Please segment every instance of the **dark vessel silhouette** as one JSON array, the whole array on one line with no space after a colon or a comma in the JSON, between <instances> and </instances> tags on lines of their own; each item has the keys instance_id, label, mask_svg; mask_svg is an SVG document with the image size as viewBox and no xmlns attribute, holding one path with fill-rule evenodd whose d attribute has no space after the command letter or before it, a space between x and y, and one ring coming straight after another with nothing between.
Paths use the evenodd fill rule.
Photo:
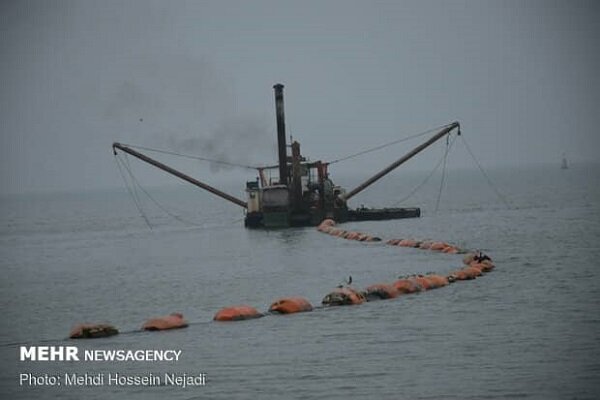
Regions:
<instances>
[{"instance_id":1,"label":"dark vessel silhouette","mask_svg":"<svg viewBox=\"0 0 600 400\"><path fill-rule=\"evenodd\" d=\"M409 218L421 216L419 207L405 208L388 208L378 209L361 207L356 209L349 209L347 201L438 140L457 129L460 135L460 125L456 121L443 127L428 140L348 192L334 183L329 174L328 167L329 163L322 161L308 161L301 153L299 142L293 141L288 148L286 141L283 84L274 84L276 112L278 152L278 165L257 168L259 177L246 183L246 201L235 197L151 158L123 144L113 143L113 152L120 150L214 194L245 209L245 226L252 228L277 228L299 226L315 226L325 219L330 218L337 222ZM278 178L267 180L265 170L278 170Z\"/></svg>"}]
</instances>

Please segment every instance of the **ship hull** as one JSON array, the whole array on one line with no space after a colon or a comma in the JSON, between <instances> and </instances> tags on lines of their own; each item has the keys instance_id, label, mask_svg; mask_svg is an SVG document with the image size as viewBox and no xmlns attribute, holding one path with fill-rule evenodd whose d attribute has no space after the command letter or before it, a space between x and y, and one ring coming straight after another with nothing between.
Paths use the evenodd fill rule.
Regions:
<instances>
[{"instance_id":1,"label":"ship hull","mask_svg":"<svg viewBox=\"0 0 600 400\"><path fill-rule=\"evenodd\" d=\"M333 215L325 215L325 213L317 211L304 213L296 213L294 214L280 211L276 212L254 212L246 214L245 223L246 228L262 228L271 229L295 227L310 226L317 226L324 219L333 217L334 220L339 223L355 221L390 220L409 218L416 218L420 217L420 208L388 208L378 209L362 208L354 210L340 209L334 211Z\"/></svg>"}]
</instances>

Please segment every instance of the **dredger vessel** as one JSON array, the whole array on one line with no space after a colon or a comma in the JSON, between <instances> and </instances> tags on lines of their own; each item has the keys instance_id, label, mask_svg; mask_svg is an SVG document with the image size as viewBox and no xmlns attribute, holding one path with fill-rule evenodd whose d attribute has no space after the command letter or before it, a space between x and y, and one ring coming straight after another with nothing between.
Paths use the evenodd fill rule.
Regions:
<instances>
[{"instance_id":1,"label":"dredger vessel","mask_svg":"<svg viewBox=\"0 0 600 400\"><path fill-rule=\"evenodd\" d=\"M245 209L245 226L249 228L280 228L300 226L315 226L328 217L338 222L394 219L420 217L420 209L416 207L408 208L389 208L377 209L361 207L356 209L350 209L347 204L348 200L441 138L456 129L460 135L460 126L457 121L443 127L428 140L348 192L334 183L329 175L328 168L329 163L322 161L309 161L301 155L300 144L293 140L289 147L286 142L283 84L274 85L276 112L278 152L278 165L263 167L257 167L258 177L246 183L246 201L240 199L196 179L145 155L124 144L113 143L113 152L120 150L214 194ZM266 179L265 170L278 170L278 178Z\"/></svg>"}]
</instances>

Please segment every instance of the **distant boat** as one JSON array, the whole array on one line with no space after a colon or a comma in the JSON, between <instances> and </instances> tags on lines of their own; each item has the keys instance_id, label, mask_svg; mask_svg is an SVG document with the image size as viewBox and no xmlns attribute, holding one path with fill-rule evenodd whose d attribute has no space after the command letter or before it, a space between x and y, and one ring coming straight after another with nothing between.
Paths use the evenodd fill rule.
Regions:
<instances>
[{"instance_id":1,"label":"distant boat","mask_svg":"<svg viewBox=\"0 0 600 400\"><path fill-rule=\"evenodd\" d=\"M567 159L564 153L563 152L563 156L561 165L561 169L566 170L564 169L568 169L568 164Z\"/></svg>"}]
</instances>

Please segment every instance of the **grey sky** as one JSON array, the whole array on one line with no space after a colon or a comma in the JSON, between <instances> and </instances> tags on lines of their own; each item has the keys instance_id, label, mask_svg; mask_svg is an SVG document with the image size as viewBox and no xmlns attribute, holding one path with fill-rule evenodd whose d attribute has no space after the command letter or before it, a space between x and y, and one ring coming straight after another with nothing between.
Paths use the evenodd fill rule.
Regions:
<instances>
[{"instance_id":1,"label":"grey sky","mask_svg":"<svg viewBox=\"0 0 600 400\"><path fill-rule=\"evenodd\" d=\"M285 83L287 131L302 143L305 156L331 159L456 120L462 123L465 136L485 167L559 161L564 151L572 162L598 161L600 115L597 110L600 100L600 6L594 1L391 1L387 2L317 1L206 2L202 1L4 1L0 3L0 160L0 193L46 190L74 190L123 185L110 150L112 140L165 148L217 158L234 158L246 163L267 163L275 160L275 129L272 84ZM382 154L371 154L347 167L375 171L408 150L400 146ZM215 182L231 173L193 163L192 170L195 176ZM407 168L429 169L440 157L439 147L413 161ZM162 173L141 168L139 172L147 184L169 182ZM472 165L458 144L451 165L458 167Z\"/></svg>"}]
</instances>

